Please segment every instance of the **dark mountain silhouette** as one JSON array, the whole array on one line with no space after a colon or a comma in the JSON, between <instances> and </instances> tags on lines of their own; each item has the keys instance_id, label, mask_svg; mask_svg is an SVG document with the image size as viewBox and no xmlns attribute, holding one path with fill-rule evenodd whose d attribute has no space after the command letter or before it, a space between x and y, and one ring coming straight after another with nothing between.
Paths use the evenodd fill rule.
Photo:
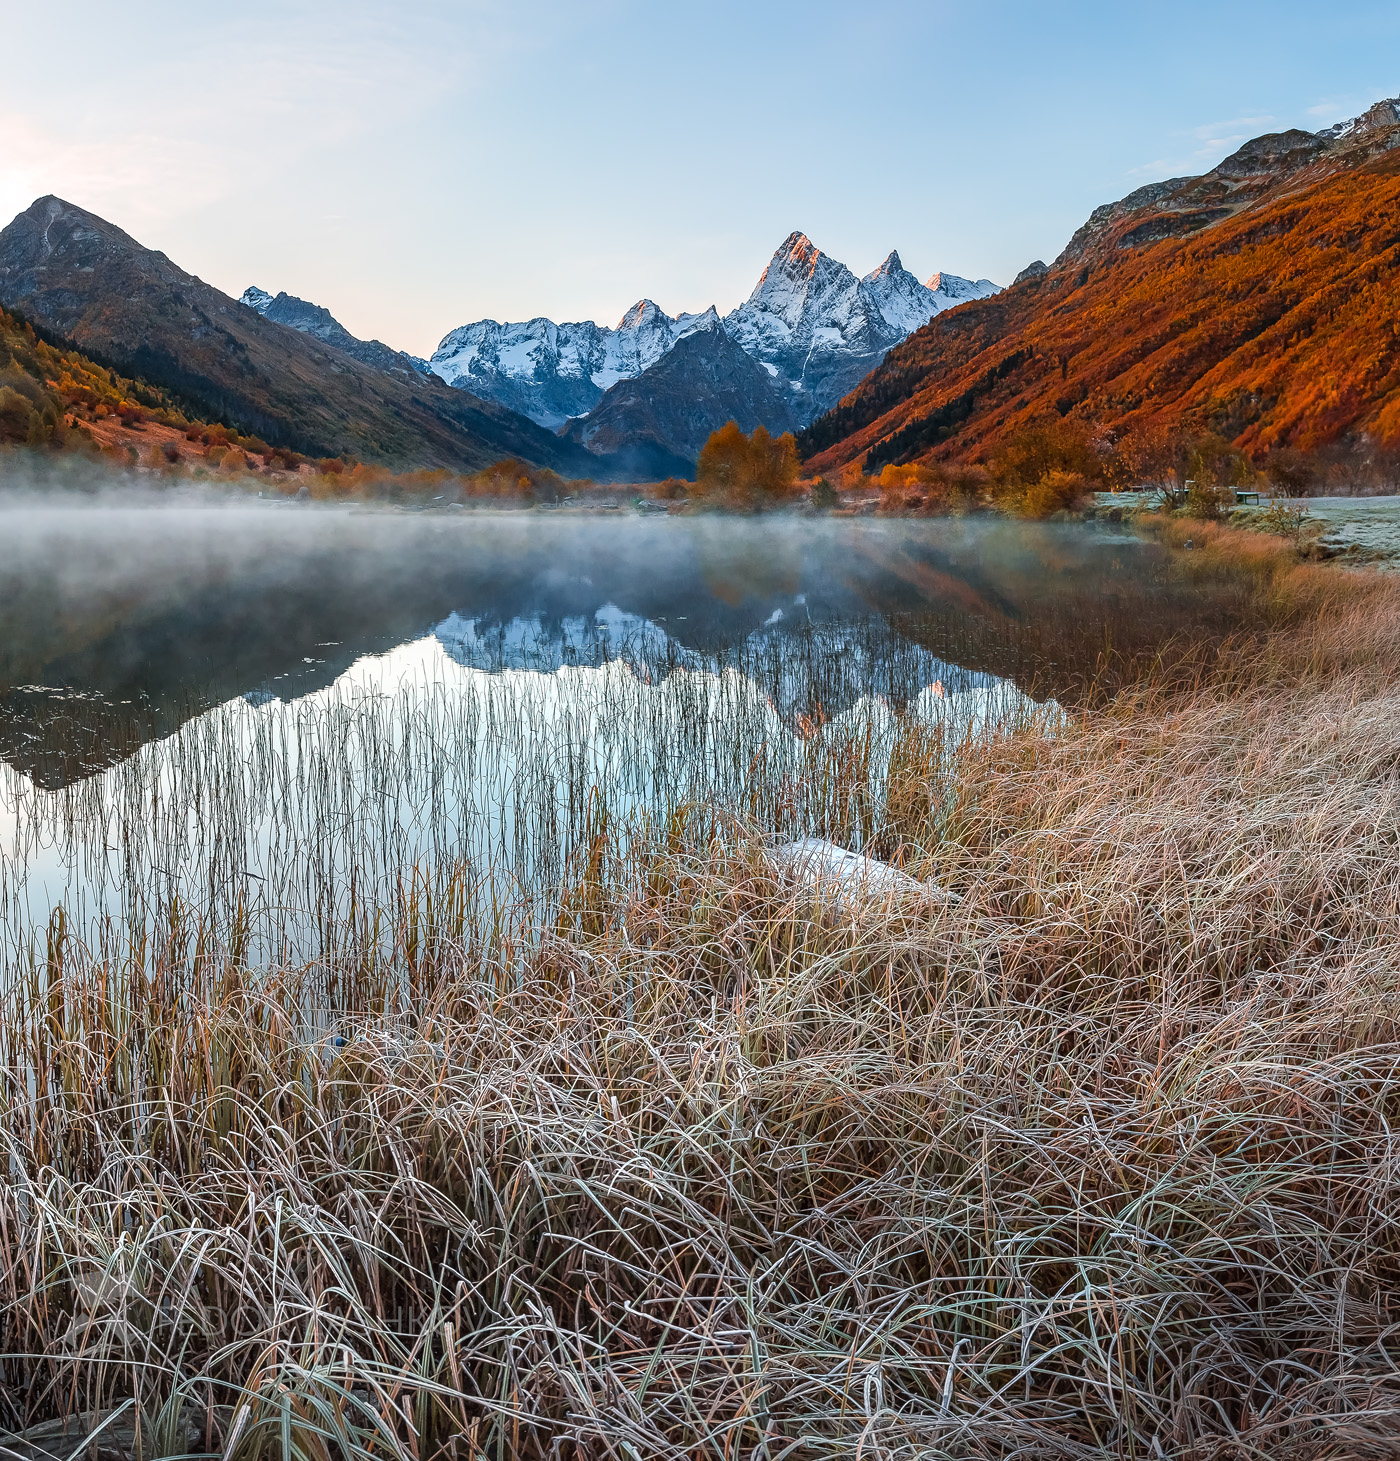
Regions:
<instances>
[{"instance_id":1,"label":"dark mountain silhouette","mask_svg":"<svg viewBox=\"0 0 1400 1461\"><path fill-rule=\"evenodd\" d=\"M240 302L253 309L265 318L309 334L366 364L411 381L427 376L431 372L427 362L394 349L378 340L363 340L353 335L325 308L282 291L275 296L251 285L240 298Z\"/></svg>"},{"instance_id":2,"label":"dark mountain silhouette","mask_svg":"<svg viewBox=\"0 0 1400 1461\"><path fill-rule=\"evenodd\" d=\"M747 433L762 424L776 435L795 427L788 395L773 381L770 371L732 341L718 322L682 338L655 364L635 378L621 380L611 387L588 415L571 421L562 434L581 445L603 453L651 447L673 459L670 470L692 475L696 457L711 433L732 419Z\"/></svg>"}]
</instances>

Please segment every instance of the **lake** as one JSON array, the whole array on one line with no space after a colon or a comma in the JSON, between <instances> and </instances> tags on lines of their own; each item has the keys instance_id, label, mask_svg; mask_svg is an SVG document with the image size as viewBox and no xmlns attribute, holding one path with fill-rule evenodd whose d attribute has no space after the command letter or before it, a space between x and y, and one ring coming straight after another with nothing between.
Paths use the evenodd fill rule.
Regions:
<instances>
[{"instance_id":1,"label":"lake","mask_svg":"<svg viewBox=\"0 0 1400 1461\"><path fill-rule=\"evenodd\" d=\"M1096 690L1133 677L1168 641L1227 632L1236 609L1227 592L1181 581L1159 549L1119 531L968 520L662 517L623 513L433 513L292 507L99 505L14 503L0 513L0 945L13 967L41 956L54 908L64 907L69 932L116 958L139 937L199 937L234 927L258 960L312 961L380 938L377 910L417 898L457 908L457 926L551 898L581 855L680 826L826 836L856 848L879 839L884 768L902 735L934 735L947 743L1036 721L1049 730Z\"/></svg>"}]
</instances>

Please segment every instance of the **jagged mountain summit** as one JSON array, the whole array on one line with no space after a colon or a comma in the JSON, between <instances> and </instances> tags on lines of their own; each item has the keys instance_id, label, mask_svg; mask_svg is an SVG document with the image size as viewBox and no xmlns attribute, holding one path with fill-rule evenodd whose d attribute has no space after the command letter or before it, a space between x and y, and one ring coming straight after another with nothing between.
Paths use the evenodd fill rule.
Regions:
<instances>
[{"instance_id":1,"label":"jagged mountain summit","mask_svg":"<svg viewBox=\"0 0 1400 1461\"><path fill-rule=\"evenodd\" d=\"M796 418L803 425L834 404L881 362L885 353L944 309L970 298L983 298L998 291L988 280L971 282L948 274L935 275L938 286L925 285L905 269L896 251L863 279L816 247L804 233L794 232L779 247L747 301L724 318L725 329L733 340L788 385Z\"/></svg>"},{"instance_id":2,"label":"jagged mountain summit","mask_svg":"<svg viewBox=\"0 0 1400 1461\"><path fill-rule=\"evenodd\" d=\"M411 380L429 374L428 362L393 349L378 340L366 341L354 336L324 308L283 292L273 295L255 286L249 286L239 300L265 318L309 334L370 366Z\"/></svg>"},{"instance_id":3,"label":"jagged mountain summit","mask_svg":"<svg viewBox=\"0 0 1400 1461\"><path fill-rule=\"evenodd\" d=\"M897 251L863 279L813 245L804 233L794 232L780 245L748 300L721 319L714 309L671 317L650 300L640 300L612 330L587 322L557 324L543 317L515 324L484 320L458 328L445 337L429 364L444 380L557 429L593 411L612 387L650 372L683 338L718 325L740 349L763 366L787 401L786 416L800 426L833 404L882 360L884 353L943 310L1000 292L993 282L937 273L925 285L903 267Z\"/></svg>"},{"instance_id":4,"label":"jagged mountain summit","mask_svg":"<svg viewBox=\"0 0 1400 1461\"><path fill-rule=\"evenodd\" d=\"M1000 292L1002 287L985 278L973 281L943 271L930 276L925 286L933 293L939 312L969 301L988 298Z\"/></svg>"},{"instance_id":5,"label":"jagged mountain summit","mask_svg":"<svg viewBox=\"0 0 1400 1461\"><path fill-rule=\"evenodd\" d=\"M719 323L715 310L670 317L649 299L641 299L627 311L613 330L588 321L558 324L542 317L519 323L501 323L488 319L458 328L445 337L431 359L430 368L450 384L505 405L553 429L589 411L615 382L639 376L692 331Z\"/></svg>"}]
</instances>

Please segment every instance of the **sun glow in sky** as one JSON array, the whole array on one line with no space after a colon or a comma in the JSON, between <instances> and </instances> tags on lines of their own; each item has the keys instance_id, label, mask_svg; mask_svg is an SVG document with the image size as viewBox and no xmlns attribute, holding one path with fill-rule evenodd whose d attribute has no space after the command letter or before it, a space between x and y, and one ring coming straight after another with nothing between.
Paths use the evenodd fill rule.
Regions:
<instances>
[{"instance_id":1,"label":"sun glow in sky","mask_svg":"<svg viewBox=\"0 0 1400 1461\"><path fill-rule=\"evenodd\" d=\"M1400 92L1400 9L1392 4L1232 3L1228 0L1070 3L783 0L394 0L228 0L217 7L151 0L134 13L76 0L58 17L48 6L5 6L7 81L0 103L0 223L50 191L97 212L233 295L252 283L324 304L353 332L426 355L450 328L481 317L616 320L642 294L672 313L740 302L783 237L795 227L861 274L894 249L921 279L939 269L1005 283L1032 258L1052 259L1093 207L1157 178L1205 170L1250 136L1294 126L1317 129Z\"/></svg>"}]
</instances>

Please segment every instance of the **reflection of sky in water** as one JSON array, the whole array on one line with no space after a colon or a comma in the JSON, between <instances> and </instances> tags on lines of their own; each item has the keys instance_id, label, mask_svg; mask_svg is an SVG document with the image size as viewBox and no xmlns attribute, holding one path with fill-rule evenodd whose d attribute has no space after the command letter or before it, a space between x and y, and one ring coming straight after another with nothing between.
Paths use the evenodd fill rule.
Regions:
<instances>
[{"instance_id":1,"label":"reflection of sky in water","mask_svg":"<svg viewBox=\"0 0 1400 1461\"><path fill-rule=\"evenodd\" d=\"M790 627L804 609L799 597L744 644L744 668L679 647L663 627L610 606L552 623L528 616L497 623L452 614L431 635L358 660L328 687L286 702L265 690L230 699L107 769L60 791L43 791L10 766L0 768L0 913L11 955L62 901L81 935L99 942L101 918L142 916L159 925L172 898L221 922L241 901L254 917L261 952L313 958L332 918L390 899L414 867L440 868L466 858L486 898L541 893L557 881L600 795L615 825L661 818L683 804L743 806L754 787L787 788L771 807L748 807L793 831L828 830L836 797L878 799L883 767L899 725L888 695L918 719L962 732L1026 714L1030 703L1010 683L952 667L919 647L842 624L819 624L795 640Z\"/></svg>"},{"instance_id":2,"label":"reflection of sky in water","mask_svg":"<svg viewBox=\"0 0 1400 1461\"><path fill-rule=\"evenodd\" d=\"M0 959L30 944L60 900L89 942L166 926L173 901L222 929L240 906L253 919L257 957L353 947L345 922L464 865L478 902L547 897L605 814L618 846L632 827L661 829L676 808L692 808L692 830L740 816L765 835L824 834L853 847L878 834L884 767L902 726L939 724L955 736L1028 712L1022 690L1066 700L1109 646L1149 647L1217 612L1205 599L1166 586L1152 552L1065 531L962 522L682 519L600 522L537 514L449 516L349 513L47 508L0 514Z\"/></svg>"}]
</instances>

